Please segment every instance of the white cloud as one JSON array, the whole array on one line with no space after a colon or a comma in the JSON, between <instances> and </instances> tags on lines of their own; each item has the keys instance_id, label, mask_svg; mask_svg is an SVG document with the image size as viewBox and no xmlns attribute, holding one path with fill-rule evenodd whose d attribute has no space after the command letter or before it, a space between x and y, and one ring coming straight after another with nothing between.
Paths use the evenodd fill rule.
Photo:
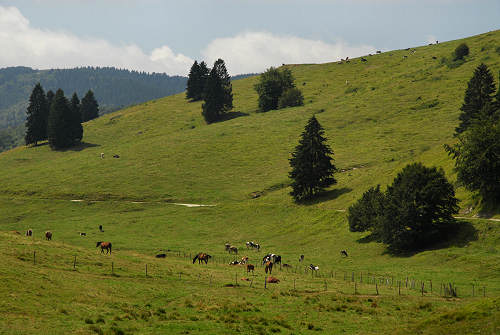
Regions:
<instances>
[{"instance_id":1,"label":"white cloud","mask_svg":"<svg viewBox=\"0 0 500 335\"><path fill-rule=\"evenodd\" d=\"M428 35L427 38L427 43L435 43L437 40L437 38L433 35Z\"/></svg>"},{"instance_id":2,"label":"white cloud","mask_svg":"<svg viewBox=\"0 0 500 335\"><path fill-rule=\"evenodd\" d=\"M201 52L209 65L213 63L217 58L221 58L225 60L228 71L233 74L240 73L261 72L271 66L278 66L283 63L287 64L294 63L320 63L336 61L347 56L351 58L375 52L375 48L367 45L355 46L351 46L341 41L334 44L330 44L319 40L312 40L291 36L280 36L265 32L246 32L232 37L215 39Z\"/></svg>"},{"instance_id":3,"label":"white cloud","mask_svg":"<svg viewBox=\"0 0 500 335\"><path fill-rule=\"evenodd\" d=\"M163 46L152 51L150 55L145 54L137 45L114 45L105 40L90 38L81 38L70 33L38 29L30 26L29 20L25 18L17 8L0 6L0 67L24 65L42 69L49 68L65 68L81 66L114 66L120 68L134 69L152 72L165 72L169 74L177 74L186 75L193 62L190 58L181 54L176 54L167 46Z\"/></svg>"}]
</instances>

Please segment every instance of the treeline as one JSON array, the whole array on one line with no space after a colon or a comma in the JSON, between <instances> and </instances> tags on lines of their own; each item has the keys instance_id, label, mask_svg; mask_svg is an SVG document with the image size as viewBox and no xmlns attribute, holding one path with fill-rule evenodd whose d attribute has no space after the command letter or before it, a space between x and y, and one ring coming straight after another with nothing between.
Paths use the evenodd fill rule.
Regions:
<instances>
[{"instance_id":1,"label":"treeline","mask_svg":"<svg viewBox=\"0 0 500 335\"><path fill-rule=\"evenodd\" d=\"M48 140L50 147L54 150L63 149L79 144L83 137L83 128L80 122L85 122L98 117L99 113L99 107L92 91L90 89L80 103L80 101L75 91L70 101L66 98L62 89L58 89L55 94L49 90L46 95L40 83L38 83L33 90L29 100L29 105L27 109L25 141L26 145L33 145L37 146L40 141Z\"/></svg>"}]
</instances>

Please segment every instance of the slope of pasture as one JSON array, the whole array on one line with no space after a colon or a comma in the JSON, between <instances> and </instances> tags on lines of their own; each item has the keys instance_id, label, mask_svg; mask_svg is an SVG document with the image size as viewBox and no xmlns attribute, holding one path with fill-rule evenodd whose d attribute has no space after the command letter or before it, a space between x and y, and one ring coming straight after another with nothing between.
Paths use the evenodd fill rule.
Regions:
<instances>
[{"instance_id":1,"label":"slope of pasture","mask_svg":"<svg viewBox=\"0 0 500 335\"><path fill-rule=\"evenodd\" d=\"M496 332L491 322L498 314L500 263L500 227L497 222L481 220L461 221L451 239L432 249L401 257L386 255L384 245L368 241L365 234L349 233L344 210L370 186L389 183L405 164L415 161L442 166L453 181L452 162L443 150L443 143L451 143L466 85L477 65L484 61L496 75L500 67L500 30L466 39L471 51L468 62L453 69L440 62L440 57L449 57L461 40L407 50L393 51L370 57L365 64L354 58L349 64L289 65L305 97L306 106L257 114L257 97L253 87L258 78L249 78L232 83L236 106L230 120L206 126L200 116L200 103L186 103L183 94L153 101L104 116L85 124L84 146L63 152L51 152L46 144L35 148L19 148L0 154L0 169L5 172L0 182L1 231L35 229L35 242L31 246L24 237L5 232L0 247L4 295L13 294L0 309L10 325L17 325L10 333L44 332L42 320L46 317L62 328L88 334L91 324L112 334L113 321L118 324L126 318L124 329L131 333L153 333L165 328L149 329L124 315L112 314L111 309L124 308L140 314L148 303L155 309L164 308L173 318L168 326L171 332L234 333L234 327L224 328L236 314L242 332L270 333L274 324L284 321L297 333L307 332L308 322L327 333L386 333L392 330L440 333L432 324L435 319L445 326L447 313L459 308L458 317L469 312L480 321L470 322L471 331ZM325 298L314 289L297 297L290 293L290 279L283 282L283 294L249 293L249 299L262 302L256 315L241 316L242 295L221 287L207 291L206 285L194 281L180 286L157 280L145 283L133 277L143 270L143 263L161 250L180 250L187 253L208 252L219 258L224 256L223 245L228 242L242 248L248 239L262 243L263 250L282 254L285 262L299 267L298 255L305 254L307 263L319 265L322 275L334 270L338 275L351 273L400 279L408 277L436 283L452 282L459 286L459 300L439 300L437 314L430 313L425 301L402 298L388 302L376 317L368 310L347 307L353 290L337 279L327 286L343 301L338 307L331 296ZM336 174L338 182L320 200L304 205L294 204L288 194L288 159L308 118L316 112L334 151L336 166L346 171ZM105 262L93 252L97 240L111 240L114 246L113 260L135 274L108 278L103 270L92 276L93 265ZM60 269L45 268L35 271L30 264L30 253L35 250L52 255ZM95 310L86 305L72 304L81 292L91 292L96 286L99 294L87 300L94 305L102 294L105 305ZM234 279L234 270L221 264L204 274L218 275L220 286ZM81 254L89 265L84 274L71 272L72 253ZM198 268L183 259L174 261L170 273L183 272L197 274ZM472 285L486 288L487 299L476 302L471 296ZM319 313L322 307L348 309L350 317ZM31 281L33 286L47 288L33 296L19 292ZM459 188L462 208L467 208L473 200L470 194ZM177 206L171 202L212 204L216 207L188 208ZM54 242L40 242L44 230L54 231ZM224 310L218 316L202 314L206 308ZM257 318L261 323L257 329L244 328L246 324ZM31 310L38 298L43 302L41 311ZM262 256L252 252L250 262L257 263ZM338 252L343 249L349 250L349 258L341 258ZM105 326L95 320L101 314L106 314ZM161 316L157 316L151 327L161 327ZM308 298L310 305L304 314L296 315L305 306ZM262 194L257 200L250 197L253 191ZM83 324L86 314L94 323ZM96 231L99 224L104 226L104 234ZM192 310L199 303L211 306ZM497 308L485 313L490 303ZM87 232L87 238L80 237L77 232ZM198 313L208 320L200 323ZM75 202L71 199L100 200ZM181 301L171 299L182 293ZM182 299L194 295L190 303ZM207 303L204 296L216 300ZM360 314L364 324L359 327Z\"/></svg>"}]
</instances>

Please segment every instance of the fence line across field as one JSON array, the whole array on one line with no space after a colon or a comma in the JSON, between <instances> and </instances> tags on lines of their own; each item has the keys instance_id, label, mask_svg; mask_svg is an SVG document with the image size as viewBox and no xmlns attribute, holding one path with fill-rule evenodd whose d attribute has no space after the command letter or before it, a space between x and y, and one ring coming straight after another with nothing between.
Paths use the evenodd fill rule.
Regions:
<instances>
[{"instance_id":1,"label":"fence line across field","mask_svg":"<svg viewBox=\"0 0 500 335\"><path fill-rule=\"evenodd\" d=\"M406 276L395 281L393 276L384 276L366 271L357 272L333 269L322 272L310 270L304 265L304 275L300 275L301 271L298 265L290 269L284 270L279 268L281 273L294 278L280 279L280 285L291 286L293 281L293 290L302 289L310 291L311 285L315 285L317 291L328 291L328 278L333 279L330 285L338 291L345 288L346 284L351 284L351 293L340 291L345 294L361 294L360 289L363 288L363 292L372 291L366 294L381 295L380 289L395 291L397 295L405 295L402 289L406 290L407 294L412 291L423 296L458 297L458 285L451 282L441 282L439 286L439 292L433 292L433 279L421 280ZM160 265L144 262L144 278L163 278L174 277L177 275L170 271L160 271ZM486 285L480 285L476 282L471 282L469 286L472 290L470 295L463 293L461 297L474 297L479 296L486 297ZM74 272L80 267L86 267L90 272L90 266L81 261L77 261L78 255L68 256ZM165 252L170 257L174 257L192 260L193 254L182 251L169 251ZM215 264L228 264L235 257L227 256L212 256L211 261ZM209 286L213 285L214 279L212 274L202 277L201 273L197 273L196 277L191 279L199 282L208 281ZM33 265L43 265L44 256L33 249ZM232 284L222 284L222 286L244 286L238 282L238 271L234 276L234 285L232 279L227 282ZM253 286L254 278L259 275L252 274L252 278L246 278L249 283L248 287L256 289L260 286ZM178 276L179 280L188 280L190 274L179 271ZM115 275L115 260L109 263L110 274ZM263 289L268 289L267 280L269 276L265 275ZM116 269L125 272L126 266L120 262L120 266ZM99 262L92 265L104 268L104 263ZM338 280L337 273L344 273ZM466 291L463 285L461 293ZM306 274L311 271L311 277ZM130 269L128 273L134 273ZM371 286L371 290L366 289Z\"/></svg>"}]
</instances>

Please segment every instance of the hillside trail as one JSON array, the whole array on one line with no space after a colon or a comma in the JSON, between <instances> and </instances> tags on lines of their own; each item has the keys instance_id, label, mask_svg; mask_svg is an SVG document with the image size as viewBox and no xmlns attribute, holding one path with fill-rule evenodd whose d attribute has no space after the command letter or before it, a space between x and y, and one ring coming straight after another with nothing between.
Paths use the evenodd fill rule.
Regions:
<instances>
[{"instance_id":1,"label":"hillside trail","mask_svg":"<svg viewBox=\"0 0 500 335\"><path fill-rule=\"evenodd\" d=\"M182 206L191 208L196 207L215 207L216 205L199 204L183 203L164 202L156 201L133 201L121 200L123 201L117 200L111 200L114 201L118 201L128 203L138 204L157 203L163 203L173 205ZM84 201L93 202L105 202L105 200L92 200L76 199L72 199L71 202L86 202Z\"/></svg>"}]
</instances>

